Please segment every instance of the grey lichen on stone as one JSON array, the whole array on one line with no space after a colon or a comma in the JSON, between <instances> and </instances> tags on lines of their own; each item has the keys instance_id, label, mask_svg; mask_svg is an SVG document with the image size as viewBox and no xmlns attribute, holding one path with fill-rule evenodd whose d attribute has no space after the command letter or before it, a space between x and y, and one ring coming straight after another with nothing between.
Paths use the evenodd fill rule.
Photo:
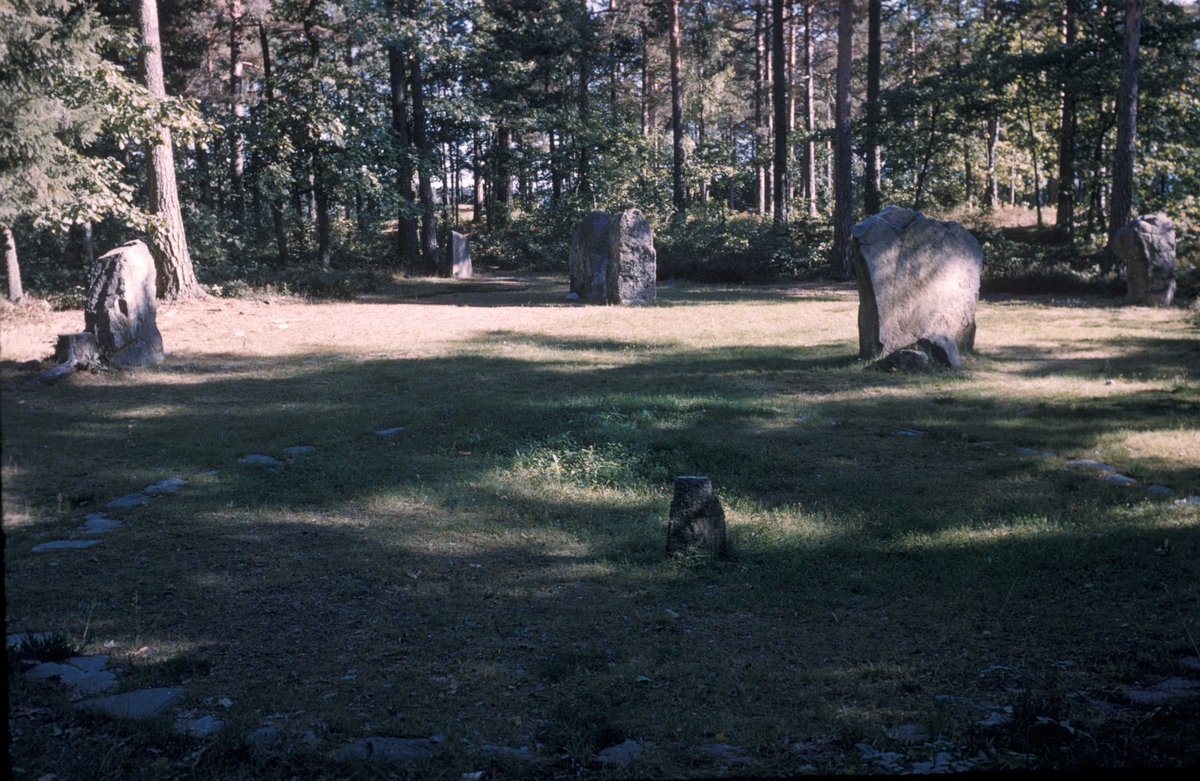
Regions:
<instances>
[{"instance_id":1,"label":"grey lichen on stone","mask_svg":"<svg viewBox=\"0 0 1200 781\"><path fill-rule=\"evenodd\" d=\"M468 237L456 231L451 231L451 239L447 246L450 275L454 278L461 279L473 277L473 270Z\"/></svg>"},{"instance_id":2,"label":"grey lichen on stone","mask_svg":"<svg viewBox=\"0 0 1200 781\"><path fill-rule=\"evenodd\" d=\"M656 298L656 255L651 227L641 212L635 208L623 212L612 224L609 231L609 247L605 286L605 300L610 304L625 304L644 305L653 303Z\"/></svg>"},{"instance_id":3,"label":"grey lichen on stone","mask_svg":"<svg viewBox=\"0 0 1200 781\"><path fill-rule=\"evenodd\" d=\"M162 363L164 355L161 335L156 324L156 272L153 257L145 244L135 240L104 254L93 263L89 275L89 287L85 308L85 330L95 334L102 358L115 366L126 369Z\"/></svg>"},{"instance_id":4,"label":"grey lichen on stone","mask_svg":"<svg viewBox=\"0 0 1200 781\"><path fill-rule=\"evenodd\" d=\"M1176 288L1175 272L1176 258L1176 241L1173 221L1161 213L1139 217L1119 229L1114 236L1112 246L1114 254L1125 266L1127 287L1126 304L1164 307L1172 304Z\"/></svg>"},{"instance_id":5,"label":"grey lichen on stone","mask_svg":"<svg viewBox=\"0 0 1200 781\"><path fill-rule=\"evenodd\" d=\"M582 219L573 232L569 254L569 267L570 289L581 301L589 303L603 303L606 295L606 278L609 261L609 236L611 221L606 212L597 210L591 212Z\"/></svg>"},{"instance_id":6,"label":"grey lichen on stone","mask_svg":"<svg viewBox=\"0 0 1200 781\"><path fill-rule=\"evenodd\" d=\"M934 333L951 337L961 352L973 350L975 334L975 315L982 269L982 250L977 240L960 223L938 221L902 207L891 206L853 226L854 258L859 296L859 356L870 360L903 347Z\"/></svg>"}]
</instances>

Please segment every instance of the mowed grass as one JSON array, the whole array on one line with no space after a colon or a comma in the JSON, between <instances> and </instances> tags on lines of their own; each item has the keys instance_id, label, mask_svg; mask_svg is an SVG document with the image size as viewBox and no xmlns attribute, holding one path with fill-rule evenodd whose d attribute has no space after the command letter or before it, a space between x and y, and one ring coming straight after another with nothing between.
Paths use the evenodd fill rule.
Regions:
<instances>
[{"instance_id":1,"label":"mowed grass","mask_svg":"<svg viewBox=\"0 0 1200 781\"><path fill-rule=\"evenodd\" d=\"M435 298L374 299L351 304L204 302L159 312L171 366L196 362L198 369L75 376L53 387L29 386L9 363L2 398L7 631L61 631L122 669L121 688L184 685L184 710L217 714L227 725L208 741L171 733L168 721L136 725L77 714L62 691L12 675L12 761L26 778L290 778L405 775L454 779L480 769L505 777L773 775L905 768L940 751L983 768L1196 764L1200 759L1200 708L1184 699L1155 710L1131 705L1123 691L1176 674L1200 632L1200 507L1175 501L1200 491L1200 342L1192 313L1124 308L1097 299L1067 308L1045 298L980 303L977 350L961 373L886 374L857 360L856 298L849 288L729 288L665 284L653 308L564 306L565 285L532 276L507 289L439 284ZM708 474L727 512L732 560L665 560L665 523L675 474ZM127 524L90 549L32 553L35 544L78 534L85 513L170 475L189 480L180 493L111 514ZM444 734L438 756L404 768L338 762L331 753L364 736L419 737ZM244 747L245 734L271 721L292 738L265 755ZM598 765L597 753L630 737L646 748L628 767ZM1141 482L1115 486L1071 458L1096 458ZM530 748L538 762L479 756L482 744ZM737 745L755 762L734 764L703 750L712 743ZM275 468L238 463L253 452L281 459ZM978 723L992 713L1011 714L1009 726L987 730ZM888 766L857 745L902 755ZM901 725L916 725L915 745L899 740ZM1152 482L1175 489L1165 498L1145 491Z\"/></svg>"}]
</instances>

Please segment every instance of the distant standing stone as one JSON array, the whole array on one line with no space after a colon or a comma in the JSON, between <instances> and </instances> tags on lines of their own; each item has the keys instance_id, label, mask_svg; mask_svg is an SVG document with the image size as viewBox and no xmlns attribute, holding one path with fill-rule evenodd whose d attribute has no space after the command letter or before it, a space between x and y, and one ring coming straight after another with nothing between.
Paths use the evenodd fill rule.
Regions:
<instances>
[{"instance_id":1,"label":"distant standing stone","mask_svg":"<svg viewBox=\"0 0 1200 781\"><path fill-rule=\"evenodd\" d=\"M468 237L452 230L451 239L448 245L449 263L452 277L460 279L473 277L473 272Z\"/></svg>"},{"instance_id":2,"label":"distant standing stone","mask_svg":"<svg viewBox=\"0 0 1200 781\"><path fill-rule=\"evenodd\" d=\"M724 556L727 552L725 516L721 505L714 492L710 478L701 476L680 476L675 478L675 489L669 512L667 534L667 553L668 557L681 555L692 550L708 551L715 556Z\"/></svg>"},{"instance_id":3,"label":"distant standing stone","mask_svg":"<svg viewBox=\"0 0 1200 781\"><path fill-rule=\"evenodd\" d=\"M1157 214L1139 217L1117 231L1113 240L1113 252L1125 265L1127 285L1126 304L1167 307L1172 304L1176 288L1175 271L1176 247L1174 223L1164 215Z\"/></svg>"},{"instance_id":4,"label":"distant standing stone","mask_svg":"<svg viewBox=\"0 0 1200 781\"><path fill-rule=\"evenodd\" d=\"M960 352L973 350L975 334L975 313L979 290L983 256L978 240L956 221L941 222L901 207L891 206L853 226L854 258L859 295L859 357L870 360L933 334L945 334L955 342Z\"/></svg>"},{"instance_id":5,"label":"distant standing stone","mask_svg":"<svg viewBox=\"0 0 1200 781\"><path fill-rule=\"evenodd\" d=\"M960 354L956 342L950 337L939 334L933 334L918 340L917 345L923 351L932 359L945 367L957 370L962 367Z\"/></svg>"},{"instance_id":6,"label":"distant standing stone","mask_svg":"<svg viewBox=\"0 0 1200 781\"><path fill-rule=\"evenodd\" d=\"M89 288L85 309L85 330L94 333L102 356L115 366L126 369L162 363L164 355L161 335L156 324L156 292L154 259L145 244L140 241L132 241L107 253L96 260L89 273Z\"/></svg>"},{"instance_id":7,"label":"distant standing stone","mask_svg":"<svg viewBox=\"0 0 1200 781\"><path fill-rule=\"evenodd\" d=\"M613 223L609 231L609 247L605 286L605 300L611 304L628 304L643 305L653 303L656 298L656 255L651 227L641 212L635 208L623 212Z\"/></svg>"},{"instance_id":8,"label":"distant standing stone","mask_svg":"<svg viewBox=\"0 0 1200 781\"><path fill-rule=\"evenodd\" d=\"M609 264L609 237L611 220L604 211L592 211L580 221L573 234L570 247L569 260L570 290L580 300L589 303L602 303L605 299L607 269Z\"/></svg>"}]
</instances>

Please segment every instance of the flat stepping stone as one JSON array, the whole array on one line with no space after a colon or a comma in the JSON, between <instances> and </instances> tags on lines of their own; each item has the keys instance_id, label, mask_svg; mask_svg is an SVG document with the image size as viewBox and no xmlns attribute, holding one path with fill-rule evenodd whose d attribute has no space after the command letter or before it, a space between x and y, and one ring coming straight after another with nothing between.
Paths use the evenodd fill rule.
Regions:
<instances>
[{"instance_id":1,"label":"flat stepping stone","mask_svg":"<svg viewBox=\"0 0 1200 781\"><path fill-rule=\"evenodd\" d=\"M85 518L85 523L80 528L84 529L86 534L100 534L109 532L125 524L112 519L105 513L90 513Z\"/></svg>"},{"instance_id":2,"label":"flat stepping stone","mask_svg":"<svg viewBox=\"0 0 1200 781\"><path fill-rule=\"evenodd\" d=\"M484 758L511 758L529 761L538 759L538 757L534 752L530 751L528 746L524 746L520 748L516 748L484 744L479 750L479 755Z\"/></svg>"},{"instance_id":3,"label":"flat stepping stone","mask_svg":"<svg viewBox=\"0 0 1200 781\"><path fill-rule=\"evenodd\" d=\"M75 704L75 708L118 718L139 719L148 719L157 715L168 705L184 696L184 688L151 688L85 700Z\"/></svg>"},{"instance_id":4,"label":"flat stepping stone","mask_svg":"<svg viewBox=\"0 0 1200 781\"><path fill-rule=\"evenodd\" d=\"M178 491L187 481L178 477L173 477L162 480L143 489L142 493L148 494L165 493L173 493Z\"/></svg>"},{"instance_id":5,"label":"flat stepping stone","mask_svg":"<svg viewBox=\"0 0 1200 781\"><path fill-rule=\"evenodd\" d=\"M1032 448L1020 447L1017 448L1018 452L1025 454L1036 455L1043 457L1050 458L1056 457L1056 454L1050 451L1044 451Z\"/></svg>"},{"instance_id":6,"label":"flat stepping stone","mask_svg":"<svg viewBox=\"0 0 1200 781\"><path fill-rule=\"evenodd\" d=\"M1164 680L1152 687L1144 688L1126 688L1125 694L1132 702L1142 705L1159 705L1175 699L1200 695L1200 681L1175 677L1171 677Z\"/></svg>"},{"instance_id":7,"label":"flat stepping stone","mask_svg":"<svg viewBox=\"0 0 1200 781\"><path fill-rule=\"evenodd\" d=\"M280 741L282 737L282 733L279 727L275 725L267 725L251 732L247 735L244 741L247 746L257 750L264 750L274 745Z\"/></svg>"},{"instance_id":8,"label":"flat stepping stone","mask_svg":"<svg viewBox=\"0 0 1200 781\"><path fill-rule=\"evenodd\" d=\"M39 544L33 548L31 552L44 552L67 549L76 549L87 548L99 544L101 540L60 540Z\"/></svg>"},{"instance_id":9,"label":"flat stepping stone","mask_svg":"<svg viewBox=\"0 0 1200 781\"><path fill-rule=\"evenodd\" d=\"M269 456L260 454L252 454L237 460L241 463L256 465L279 465L283 463Z\"/></svg>"},{"instance_id":10,"label":"flat stepping stone","mask_svg":"<svg viewBox=\"0 0 1200 781\"><path fill-rule=\"evenodd\" d=\"M1068 464L1082 466L1101 470L1114 472L1118 471L1117 467L1090 459L1075 459L1067 461Z\"/></svg>"},{"instance_id":11,"label":"flat stepping stone","mask_svg":"<svg viewBox=\"0 0 1200 781\"><path fill-rule=\"evenodd\" d=\"M214 715L206 715L195 718L177 718L174 727L175 731L192 737L203 738L214 734L224 726L223 722Z\"/></svg>"},{"instance_id":12,"label":"flat stepping stone","mask_svg":"<svg viewBox=\"0 0 1200 781\"><path fill-rule=\"evenodd\" d=\"M109 502L106 506L115 508L135 506L149 503L150 497L143 493L131 493Z\"/></svg>"},{"instance_id":13,"label":"flat stepping stone","mask_svg":"<svg viewBox=\"0 0 1200 781\"><path fill-rule=\"evenodd\" d=\"M741 748L728 744L713 744L702 747L702 750L707 753L727 762L745 764L753 762L753 758L746 754Z\"/></svg>"},{"instance_id":14,"label":"flat stepping stone","mask_svg":"<svg viewBox=\"0 0 1200 781\"><path fill-rule=\"evenodd\" d=\"M925 436L926 432L910 429L901 429L894 433L898 436Z\"/></svg>"},{"instance_id":15,"label":"flat stepping stone","mask_svg":"<svg viewBox=\"0 0 1200 781\"><path fill-rule=\"evenodd\" d=\"M406 427L394 427L376 431L377 434L383 436L387 436L395 434L404 430Z\"/></svg>"},{"instance_id":16,"label":"flat stepping stone","mask_svg":"<svg viewBox=\"0 0 1200 781\"><path fill-rule=\"evenodd\" d=\"M360 740L343 747L338 753L338 758L345 760L363 760L374 763L403 763L432 757L436 752L438 744L442 742L442 735L435 735L429 738L406 739L402 738L374 737Z\"/></svg>"},{"instance_id":17,"label":"flat stepping stone","mask_svg":"<svg viewBox=\"0 0 1200 781\"><path fill-rule=\"evenodd\" d=\"M29 642L43 642L54 635L51 633L18 633L6 636L6 648L18 648Z\"/></svg>"},{"instance_id":18,"label":"flat stepping stone","mask_svg":"<svg viewBox=\"0 0 1200 781\"><path fill-rule=\"evenodd\" d=\"M70 687L72 698L96 694L113 688L117 685L116 674L103 669L107 664L108 656L70 658L66 663L45 662L34 667L24 674L28 680L43 680L56 678L62 683Z\"/></svg>"},{"instance_id":19,"label":"flat stepping stone","mask_svg":"<svg viewBox=\"0 0 1200 781\"><path fill-rule=\"evenodd\" d=\"M1149 493L1164 495L1173 494L1174 490L1168 487L1156 484L1152 484L1146 488Z\"/></svg>"},{"instance_id":20,"label":"flat stepping stone","mask_svg":"<svg viewBox=\"0 0 1200 781\"><path fill-rule=\"evenodd\" d=\"M597 756L598 761L605 764L626 765L638 756L643 750L643 746L635 740L629 739L620 744L603 749Z\"/></svg>"},{"instance_id":21,"label":"flat stepping stone","mask_svg":"<svg viewBox=\"0 0 1200 781\"><path fill-rule=\"evenodd\" d=\"M313 446L301 445L299 446L293 446L284 448L282 452L291 455L295 455L304 453L313 450Z\"/></svg>"},{"instance_id":22,"label":"flat stepping stone","mask_svg":"<svg viewBox=\"0 0 1200 781\"><path fill-rule=\"evenodd\" d=\"M1105 477L1105 481L1111 484L1122 485L1135 485L1138 481L1125 475L1117 474L1110 474Z\"/></svg>"}]
</instances>

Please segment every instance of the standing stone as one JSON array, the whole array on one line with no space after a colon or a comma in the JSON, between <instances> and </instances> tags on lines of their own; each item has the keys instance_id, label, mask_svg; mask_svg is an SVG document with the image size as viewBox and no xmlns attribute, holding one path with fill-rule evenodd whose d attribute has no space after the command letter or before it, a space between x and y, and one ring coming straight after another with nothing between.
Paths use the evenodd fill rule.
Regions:
<instances>
[{"instance_id":1,"label":"standing stone","mask_svg":"<svg viewBox=\"0 0 1200 781\"><path fill-rule=\"evenodd\" d=\"M609 245L607 275L605 283L606 301L611 304L649 304L654 302L656 297L656 258L651 227L640 211L635 208L623 212L612 225L609 232Z\"/></svg>"},{"instance_id":2,"label":"standing stone","mask_svg":"<svg viewBox=\"0 0 1200 781\"><path fill-rule=\"evenodd\" d=\"M1125 265L1128 291L1124 303L1151 306L1171 306L1176 288L1175 270L1176 242L1173 222L1164 215L1156 214L1139 217L1118 230L1114 237L1113 246L1114 253Z\"/></svg>"},{"instance_id":3,"label":"standing stone","mask_svg":"<svg viewBox=\"0 0 1200 781\"><path fill-rule=\"evenodd\" d=\"M96 260L90 271L90 282L85 311L85 330L94 333L102 356L113 365L125 369L161 363L164 356L161 336L156 324L156 296L154 259L145 244L135 240L110 251Z\"/></svg>"},{"instance_id":4,"label":"standing stone","mask_svg":"<svg viewBox=\"0 0 1200 781\"><path fill-rule=\"evenodd\" d=\"M572 237L569 257L570 291L586 303L602 303L605 299L606 277L609 260L609 237L611 221L604 211L592 211L577 226Z\"/></svg>"},{"instance_id":5,"label":"standing stone","mask_svg":"<svg viewBox=\"0 0 1200 781\"><path fill-rule=\"evenodd\" d=\"M975 315L982 269L982 250L977 240L958 222L935 220L902 207L892 206L853 226L854 257L859 295L859 326L860 358L871 359L907 346L928 335L943 334L954 340L960 352L974 349Z\"/></svg>"},{"instance_id":6,"label":"standing stone","mask_svg":"<svg viewBox=\"0 0 1200 781\"><path fill-rule=\"evenodd\" d=\"M468 238L459 232L451 231L451 240L448 245L449 263L452 277L459 279L472 277L473 273Z\"/></svg>"},{"instance_id":7,"label":"standing stone","mask_svg":"<svg viewBox=\"0 0 1200 781\"><path fill-rule=\"evenodd\" d=\"M678 556L692 550L704 550L715 556L723 556L727 554L725 516L721 505L713 490L710 478L701 476L680 476L675 478L675 489L669 512L667 534L667 557Z\"/></svg>"}]
</instances>

